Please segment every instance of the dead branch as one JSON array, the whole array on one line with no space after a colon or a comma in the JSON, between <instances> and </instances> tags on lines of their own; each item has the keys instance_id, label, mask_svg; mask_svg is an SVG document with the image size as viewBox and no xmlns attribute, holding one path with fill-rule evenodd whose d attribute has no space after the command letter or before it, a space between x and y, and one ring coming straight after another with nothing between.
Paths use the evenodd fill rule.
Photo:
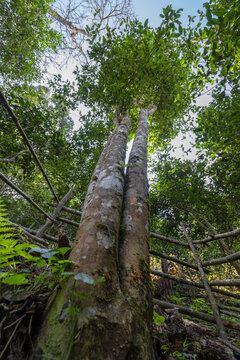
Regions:
<instances>
[{"instance_id":1,"label":"dead branch","mask_svg":"<svg viewBox=\"0 0 240 360\"><path fill-rule=\"evenodd\" d=\"M172 256L170 256L164 253L157 252L153 250L149 250L149 253L152 255L167 259L174 262L182 265L195 270L198 270L198 267L194 265L192 265L187 262L180 260ZM205 269L203 270L207 273L208 273L212 272L208 270L209 269Z\"/></svg>"},{"instance_id":2,"label":"dead branch","mask_svg":"<svg viewBox=\"0 0 240 360\"><path fill-rule=\"evenodd\" d=\"M228 341L221 338L218 338L218 340L226 346L233 350L235 352L239 354L240 356L240 349L233 345Z\"/></svg>"},{"instance_id":3,"label":"dead branch","mask_svg":"<svg viewBox=\"0 0 240 360\"><path fill-rule=\"evenodd\" d=\"M234 318L240 319L240 315L235 314L225 310L221 310L220 308L221 315L222 314L232 317L236 317Z\"/></svg>"},{"instance_id":4,"label":"dead branch","mask_svg":"<svg viewBox=\"0 0 240 360\"><path fill-rule=\"evenodd\" d=\"M74 214L75 215L81 216L82 214L82 212L78 210L63 206L62 210L67 212L70 213ZM48 205L55 207L57 206L57 203L49 203Z\"/></svg>"},{"instance_id":5,"label":"dead branch","mask_svg":"<svg viewBox=\"0 0 240 360\"><path fill-rule=\"evenodd\" d=\"M179 245L189 248L189 245L187 243L177 240L173 238L171 238L161 235L154 233L151 232L150 235L150 237L152 237L162 240Z\"/></svg>"},{"instance_id":6,"label":"dead branch","mask_svg":"<svg viewBox=\"0 0 240 360\"><path fill-rule=\"evenodd\" d=\"M6 177L1 173L0 174L0 179L1 179L8 185L12 188L22 196L31 204L46 217L51 220L51 221L56 222L56 220L51 218L51 216L49 215L42 209L27 195L20 189L15 185Z\"/></svg>"},{"instance_id":7,"label":"dead branch","mask_svg":"<svg viewBox=\"0 0 240 360\"><path fill-rule=\"evenodd\" d=\"M235 261L236 260L240 259L240 251L233 254L229 255L225 257L217 258L219 259L214 259L207 261L202 262L202 265L205 266L209 266L222 264Z\"/></svg>"},{"instance_id":8,"label":"dead branch","mask_svg":"<svg viewBox=\"0 0 240 360\"><path fill-rule=\"evenodd\" d=\"M218 332L220 337L227 340L227 336L224 327L216 301L204 272L200 259L198 255L191 239L183 223L181 223L181 227L184 234L192 251L199 270L201 278L207 294L213 311L217 326Z\"/></svg>"},{"instance_id":9,"label":"dead branch","mask_svg":"<svg viewBox=\"0 0 240 360\"><path fill-rule=\"evenodd\" d=\"M24 227L7 220L6 221L6 222L17 228L20 228L26 237L30 238L31 239L38 244L40 244L44 246L48 247L49 244L41 238L38 237L33 234L32 234L29 232L34 230L28 229ZM31 230L29 231L27 230Z\"/></svg>"},{"instance_id":10,"label":"dead branch","mask_svg":"<svg viewBox=\"0 0 240 360\"><path fill-rule=\"evenodd\" d=\"M57 196L52 186L50 181L45 172L45 171L42 166L38 157L30 143L20 123L18 118L16 117L14 113L3 94L0 89L0 99L6 109L13 120L15 124L25 143L29 149L32 155L41 171L49 186L49 187L53 194L56 200L59 201Z\"/></svg>"},{"instance_id":11,"label":"dead branch","mask_svg":"<svg viewBox=\"0 0 240 360\"><path fill-rule=\"evenodd\" d=\"M154 303L158 304L161 307L166 309L170 309L177 308L180 313L203 320L208 322L215 323L215 319L214 316L209 314L193 310L180 305L169 303L165 301L154 299ZM233 329L240 331L240 324L238 323L227 320L222 320L225 327Z\"/></svg>"},{"instance_id":12,"label":"dead branch","mask_svg":"<svg viewBox=\"0 0 240 360\"><path fill-rule=\"evenodd\" d=\"M201 289L205 289L203 285L203 284L179 278L173 275L166 274L156 270L151 270L151 273L158 276L168 278L177 282L187 285L196 287ZM227 291L215 288L211 288L212 292L218 293L227 296L232 297L238 299L240 299L240 294Z\"/></svg>"},{"instance_id":13,"label":"dead branch","mask_svg":"<svg viewBox=\"0 0 240 360\"><path fill-rule=\"evenodd\" d=\"M231 237L238 236L240 233L240 228L238 228L232 231L220 234L215 234L207 238L200 240L196 240L192 242L195 244L200 244L209 242L215 240Z\"/></svg>"},{"instance_id":14,"label":"dead branch","mask_svg":"<svg viewBox=\"0 0 240 360\"><path fill-rule=\"evenodd\" d=\"M60 200L52 215L51 216L52 219L56 220L61 211L63 206L68 202L72 195L74 191L73 189L70 189L66 195ZM50 220L48 218L44 225L39 229L36 235L39 237L43 237L42 236L45 232L49 226L51 226L53 222Z\"/></svg>"},{"instance_id":15,"label":"dead branch","mask_svg":"<svg viewBox=\"0 0 240 360\"><path fill-rule=\"evenodd\" d=\"M221 309L225 309L231 311L240 312L240 306L239 308L237 307L228 306L226 305L218 304L219 308Z\"/></svg>"},{"instance_id":16,"label":"dead branch","mask_svg":"<svg viewBox=\"0 0 240 360\"><path fill-rule=\"evenodd\" d=\"M72 220L70 220L65 218L59 217L57 217L57 220L61 221L76 227L79 227L80 224L79 223Z\"/></svg>"},{"instance_id":17,"label":"dead branch","mask_svg":"<svg viewBox=\"0 0 240 360\"><path fill-rule=\"evenodd\" d=\"M213 280L209 281L209 284L215 286L240 286L240 280L236 279L227 279L223 280Z\"/></svg>"}]
</instances>

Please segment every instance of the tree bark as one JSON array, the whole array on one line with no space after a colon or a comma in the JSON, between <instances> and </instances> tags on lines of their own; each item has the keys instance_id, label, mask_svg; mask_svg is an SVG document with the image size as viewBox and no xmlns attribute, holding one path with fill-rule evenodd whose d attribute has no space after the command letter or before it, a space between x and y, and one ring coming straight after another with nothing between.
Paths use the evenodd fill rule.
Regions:
<instances>
[{"instance_id":1,"label":"tree bark","mask_svg":"<svg viewBox=\"0 0 240 360\"><path fill-rule=\"evenodd\" d=\"M114 359L123 360L154 360L152 341L152 296L149 263L149 211L147 169L147 119L149 111L141 109L136 136L131 153L126 178L124 174L123 165L125 158L130 121L128 114L123 117L116 113L120 120L105 147L92 177L84 204L82 217L76 240L73 245L70 256L75 277L70 277L62 283L55 300L51 300L52 304L41 329L33 359L110 360ZM119 240L120 222L122 232Z\"/></svg>"},{"instance_id":2,"label":"tree bark","mask_svg":"<svg viewBox=\"0 0 240 360\"><path fill-rule=\"evenodd\" d=\"M73 262L73 269L76 279L70 277L63 283L44 322L38 340L37 349L33 359L80 359L97 360L127 359L127 354L130 346L131 330L130 326L132 317L126 300L121 291L119 281L117 260L119 231L124 185L124 171L122 165L125 159L126 148L130 124L130 119L127 113L111 136L99 161L90 184L77 237L72 248L70 258Z\"/></svg>"},{"instance_id":3,"label":"tree bark","mask_svg":"<svg viewBox=\"0 0 240 360\"><path fill-rule=\"evenodd\" d=\"M121 288L128 300L131 309L132 317L131 328L132 326L132 346L129 351L127 359L132 360L139 359L150 360L154 359L152 344L152 297L149 262L149 207L148 190L147 167L148 120L148 110L141 109L135 138L130 155L126 178L120 242L119 247L119 258L121 282Z\"/></svg>"}]
</instances>

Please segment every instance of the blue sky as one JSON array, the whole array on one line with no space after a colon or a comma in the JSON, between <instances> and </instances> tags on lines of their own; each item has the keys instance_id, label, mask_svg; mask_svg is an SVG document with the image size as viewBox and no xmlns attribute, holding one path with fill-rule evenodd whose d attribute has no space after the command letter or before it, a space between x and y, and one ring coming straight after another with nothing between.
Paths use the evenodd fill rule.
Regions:
<instances>
[{"instance_id":1,"label":"blue sky","mask_svg":"<svg viewBox=\"0 0 240 360\"><path fill-rule=\"evenodd\" d=\"M174 10L176 10L183 7L182 18L183 23L185 26L188 22L188 15L197 15L197 10L202 9L202 5L208 0L132 0L134 10L136 15L138 19L144 21L148 18L149 20L149 24L154 27L160 25L160 19L159 15L162 11L162 8L166 7L166 6L171 4Z\"/></svg>"}]
</instances>

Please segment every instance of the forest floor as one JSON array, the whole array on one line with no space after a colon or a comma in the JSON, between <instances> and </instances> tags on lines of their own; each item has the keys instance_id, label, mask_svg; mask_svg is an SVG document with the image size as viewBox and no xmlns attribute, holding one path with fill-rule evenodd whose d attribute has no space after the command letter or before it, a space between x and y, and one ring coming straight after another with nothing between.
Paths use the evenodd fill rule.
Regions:
<instances>
[{"instance_id":1,"label":"forest floor","mask_svg":"<svg viewBox=\"0 0 240 360\"><path fill-rule=\"evenodd\" d=\"M158 282L155 277L154 281L156 290L155 296L159 299L170 302L177 306L171 309L164 309L155 302L154 311L164 319L162 324L154 323L153 334L155 349L157 360L169 360L178 359L183 360L187 359L198 360L229 360L240 359L240 353L235 352L224 345L219 341L216 326L208 322L185 315L180 314L177 308L178 304L190 309L211 314L213 313L206 297L205 292L199 289L193 289L188 286L178 284L174 286L172 296L164 295L164 291L159 293ZM240 331L225 328L228 338L234 346L240 348ZM222 296L217 296L216 301L220 304L224 304L230 306L234 306L240 310L240 304L239 300L230 300ZM221 315L224 319L239 323L240 320L226 315Z\"/></svg>"},{"instance_id":2,"label":"forest floor","mask_svg":"<svg viewBox=\"0 0 240 360\"><path fill-rule=\"evenodd\" d=\"M177 308L169 309L164 309L155 302L154 309L154 313L159 315L160 323L158 321L154 322L153 331L153 340L156 356L156 360L190 359L195 360L229 360L240 359L240 355L228 348L219 341L215 325L198 319L190 318L189 316L180 314ZM51 292L35 291L29 291L24 286L16 288L5 285L1 288L0 309L0 360L29 360L34 346L34 342L38 327L40 317L46 310L48 299ZM204 291L177 284L173 285L173 292L171 296L164 294L164 290L159 292L158 283L154 277L154 283L156 288L155 293L155 298L173 303L186 306L193 310L205 312L211 314L212 312L205 296ZM234 346L240 347L240 332L232 329L226 329L228 338ZM227 304L240 309L240 305L239 300L228 300L221 296L216 297L218 303ZM223 315L225 318L240 323L238 319Z\"/></svg>"}]
</instances>

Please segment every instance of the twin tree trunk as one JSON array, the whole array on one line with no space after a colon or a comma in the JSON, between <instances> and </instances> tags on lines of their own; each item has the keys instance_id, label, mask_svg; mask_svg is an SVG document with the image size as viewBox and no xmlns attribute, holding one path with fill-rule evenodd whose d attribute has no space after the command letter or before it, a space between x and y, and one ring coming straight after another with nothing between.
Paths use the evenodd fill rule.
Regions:
<instances>
[{"instance_id":1,"label":"twin tree trunk","mask_svg":"<svg viewBox=\"0 0 240 360\"><path fill-rule=\"evenodd\" d=\"M46 316L39 335L36 350L33 359L51 360L55 359L108 360L131 360L135 359L150 360L154 359L151 334L152 326L152 298L149 265L149 203L148 196L147 163L148 117L154 110L148 111L141 108L136 135L132 148L126 175L124 173L124 164L129 131L131 123L127 112L124 116L118 115L118 125L110 136L96 167L90 183L85 202L81 223L71 252L70 259L73 263L73 270L76 277L71 276L62 284Z\"/></svg>"}]
</instances>

